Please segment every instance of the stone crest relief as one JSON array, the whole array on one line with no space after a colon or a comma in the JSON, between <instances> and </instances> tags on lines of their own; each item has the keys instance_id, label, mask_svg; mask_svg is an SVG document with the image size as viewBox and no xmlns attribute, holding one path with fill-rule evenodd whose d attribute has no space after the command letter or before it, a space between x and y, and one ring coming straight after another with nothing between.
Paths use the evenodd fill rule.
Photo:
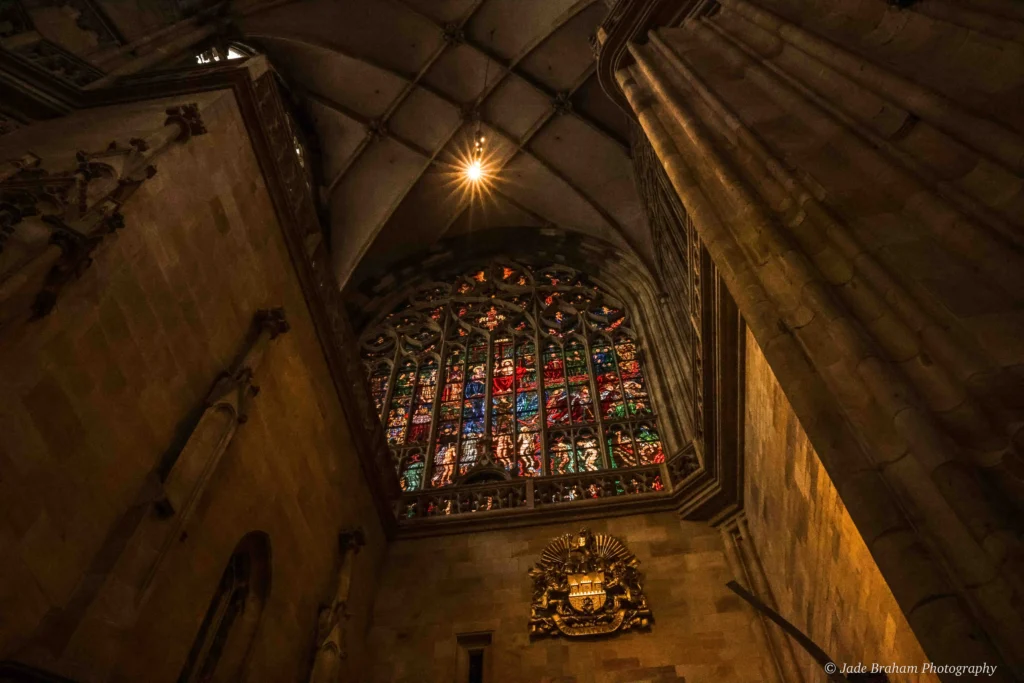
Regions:
<instances>
[{"instance_id":1,"label":"stone crest relief","mask_svg":"<svg viewBox=\"0 0 1024 683\"><path fill-rule=\"evenodd\" d=\"M554 539L542 553L540 562L528 571L534 583L533 599L529 629L531 637L555 636L562 635L572 637L610 634L619 631L650 628L653 618L640 584L639 561L618 538L605 534L595 534L585 528L576 533L569 533Z\"/></svg>"}]
</instances>

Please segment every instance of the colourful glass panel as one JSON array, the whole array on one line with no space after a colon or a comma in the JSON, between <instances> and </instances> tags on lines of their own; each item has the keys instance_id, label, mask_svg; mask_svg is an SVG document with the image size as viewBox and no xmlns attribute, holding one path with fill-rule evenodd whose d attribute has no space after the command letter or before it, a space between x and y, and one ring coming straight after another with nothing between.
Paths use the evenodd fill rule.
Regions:
<instances>
[{"instance_id":1,"label":"colourful glass panel","mask_svg":"<svg viewBox=\"0 0 1024 683\"><path fill-rule=\"evenodd\" d=\"M477 324L488 329L493 331L506 320L507 316L505 311L497 308L495 305L491 305L483 314L476 319Z\"/></svg>"},{"instance_id":2,"label":"colourful glass panel","mask_svg":"<svg viewBox=\"0 0 1024 683\"><path fill-rule=\"evenodd\" d=\"M422 487L422 483L424 470L424 459L422 453L417 451L413 451L405 458L400 476L399 482L403 491L417 491Z\"/></svg>"},{"instance_id":3,"label":"colourful glass panel","mask_svg":"<svg viewBox=\"0 0 1024 683\"><path fill-rule=\"evenodd\" d=\"M628 425L614 425L606 430L609 457L613 468L625 468L639 465L631 433Z\"/></svg>"},{"instance_id":4,"label":"colourful glass panel","mask_svg":"<svg viewBox=\"0 0 1024 683\"><path fill-rule=\"evenodd\" d=\"M431 484L435 487L442 487L452 484L454 480L458 459L457 427L453 432L448 425L442 425L435 450L433 474Z\"/></svg>"},{"instance_id":5,"label":"colourful glass panel","mask_svg":"<svg viewBox=\"0 0 1024 683\"><path fill-rule=\"evenodd\" d=\"M535 345L528 341L520 341L515 350L515 359L513 388L515 392L516 462L515 473L519 476L538 476L542 474L542 449L539 418L539 403L537 389L537 375Z\"/></svg>"},{"instance_id":6,"label":"colourful glass panel","mask_svg":"<svg viewBox=\"0 0 1024 683\"><path fill-rule=\"evenodd\" d=\"M652 464L664 462L665 458L660 437L654 425L644 424L640 424L635 429L634 435L638 451L640 464Z\"/></svg>"},{"instance_id":7,"label":"colourful glass panel","mask_svg":"<svg viewBox=\"0 0 1024 683\"><path fill-rule=\"evenodd\" d=\"M568 397L565 382L565 367L561 349L558 345L551 343L546 346L543 356L544 362L543 366L545 413L548 426L567 425L569 420Z\"/></svg>"},{"instance_id":8,"label":"colourful glass panel","mask_svg":"<svg viewBox=\"0 0 1024 683\"><path fill-rule=\"evenodd\" d=\"M568 395L569 411L572 424L576 425L593 423L595 419L590 391L590 376L585 349L581 341L574 339L566 346L565 355L565 363L568 385Z\"/></svg>"},{"instance_id":9,"label":"colourful glass panel","mask_svg":"<svg viewBox=\"0 0 1024 683\"><path fill-rule=\"evenodd\" d=\"M492 453L496 462L508 470L513 470L515 465L514 393L515 375L514 343L510 337L500 337L493 342L493 354L491 390L492 412L491 419Z\"/></svg>"},{"instance_id":10,"label":"colourful glass panel","mask_svg":"<svg viewBox=\"0 0 1024 683\"><path fill-rule=\"evenodd\" d=\"M468 354L462 416L461 442L459 460L459 474L465 473L478 460L478 441L484 436L485 426L485 411L487 366L488 362L486 341L478 337L473 339Z\"/></svg>"},{"instance_id":11,"label":"colourful glass panel","mask_svg":"<svg viewBox=\"0 0 1024 683\"><path fill-rule=\"evenodd\" d=\"M548 449L550 461L550 473L553 475L567 474L575 472L575 459L573 453L573 445L571 437L567 434L561 433L556 433L551 436L549 440Z\"/></svg>"},{"instance_id":12,"label":"colourful glass panel","mask_svg":"<svg viewBox=\"0 0 1024 683\"><path fill-rule=\"evenodd\" d=\"M592 359L601 414L604 419L620 419L625 417L625 406L622 400L621 386L617 370L617 360L612 345L602 341L592 345Z\"/></svg>"},{"instance_id":13,"label":"colourful glass panel","mask_svg":"<svg viewBox=\"0 0 1024 683\"><path fill-rule=\"evenodd\" d=\"M616 343L616 351L619 363L619 369L623 385L623 391L630 416L649 415L651 412L648 395L640 368L635 343L627 338L620 338Z\"/></svg>"},{"instance_id":14,"label":"colourful glass panel","mask_svg":"<svg viewBox=\"0 0 1024 683\"><path fill-rule=\"evenodd\" d=\"M542 451L541 436L539 432L524 432L517 434L517 454L518 476L526 476L533 477L542 475L542 464L541 455Z\"/></svg>"},{"instance_id":15,"label":"colourful glass panel","mask_svg":"<svg viewBox=\"0 0 1024 683\"><path fill-rule=\"evenodd\" d=\"M393 445L403 445L408 425L416 374L416 364L411 360L406 360L401 365L396 379L386 426L388 444Z\"/></svg>"},{"instance_id":16,"label":"colourful glass panel","mask_svg":"<svg viewBox=\"0 0 1024 683\"><path fill-rule=\"evenodd\" d=\"M438 431L435 444L433 473L431 484L436 487L451 484L454 478L458 459L458 445L466 355L459 347L452 347L445 362L444 383L441 393L441 401Z\"/></svg>"},{"instance_id":17,"label":"colourful glass panel","mask_svg":"<svg viewBox=\"0 0 1024 683\"><path fill-rule=\"evenodd\" d=\"M576 435L574 453L576 460L576 471L581 472L596 471L601 469L600 447L598 439L591 430L585 430Z\"/></svg>"},{"instance_id":18,"label":"colourful glass panel","mask_svg":"<svg viewBox=\"0 0 1024 683\"><path fill-rule=\"evenodd\" d=\"M377 415L381 416L386 398L388 383L390 379L390 366L385 363L380 363L370 368L369 382L371 394L375 407Z\"/></svg>"},{"instance_id":19,"label":"colourful glass panel","mask_svg":"<svg viewBox=\"0 0 1024 683\"><path fill-rule=\"evenodd\" d=\"M607 464L620 468L664 461L664 447L654 421L647 384L641 370L636 343L629 337L627 312L583 275L565 266L534 270L513 262L470 271L449 285L431 284L411 297L412 305L393 312L362 341L372 399L382 419L403 487L447 486L477 462L485 442L494 458L515 476L594 471ZM446 339L446 356L439 361L426 358L428 350L440 348ZM549 337L539 348L530 337L538 332ZM417 349L417 359L402 355ZM549 437L546 444L542 428L547 425Z\"/></svg>"},{"instance_id":20,"label":"colourful glass panel","mask_svg":"<svg viewBox=\"0 0 1024 683\"><path fill-rule=\"evenodd\" d=\"M433 407L436 393L437 371L437 362L432 358L424 361L419 370L412 412L411 425L406 440L409 445L414 444L427 443L430 435L430 429L433 417Z\"/></svg>"}]
</instances>

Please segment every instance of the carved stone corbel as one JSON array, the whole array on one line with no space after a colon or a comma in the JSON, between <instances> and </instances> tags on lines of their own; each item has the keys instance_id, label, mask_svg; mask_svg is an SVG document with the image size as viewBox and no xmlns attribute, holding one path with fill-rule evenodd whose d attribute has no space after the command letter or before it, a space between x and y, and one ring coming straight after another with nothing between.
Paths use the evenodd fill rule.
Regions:
<instances>
[{"instance_id":1,"label":"carved stone corbel","mask_svg":"<svg viewBox=\"0 0 1024 683\"><path fill-rule=\"evenodd\" d=\"M124 520L123 539L108 551L115 554L104 571L102 584L90 586L85 583L76 594L77 605L56 612L52 620L58 636L45 640L45 651L55 654L65 645L73 630L63 631L61 624L96 624L126 630L133 628L171 551L187 537L188 525L207 490L209 482L258 390L254 383L266 351L272 341L289 330L283 310L276 308L257 312L247 336L249 342L239 360L217 378L203 403L204 411L170 469L161 476L156 470L146 480Z\"/></svg>"},{"instance_id":2,"label":"carved stone corbel","mask_svg":"<svg viewBox=\"0 0 1024 683\"><path fill-rule=\"evenodd\" d=\"M309 683L337 683L339 678L341 662L347 655L344 645L344 624L348 617L347 607L350 595L355 556L365 544L365 537L361 528L341 532L338 539L341 559L333 602L328 605L322 605L319 613L316 637L316 653Z\"/></svg>"},{"instance_id":3,"label":"carved stone corbel","mask_svg":"<svg viewBox=\"0 0 1024 683\"><path fill-rule=\"evenodd\" d=\"M257 311L254 317L255 337L238 363L232 368L219 376L206 399L206 409L174 464L163 481L163 498L157 502L158 510L165 516L175 515L180 526L186 522L204 489L205 485L231 440L238 425L247 422L250 403L260 390L253 381L269 343L290 329L282 308Z\"/></svg>"}]
</instances>

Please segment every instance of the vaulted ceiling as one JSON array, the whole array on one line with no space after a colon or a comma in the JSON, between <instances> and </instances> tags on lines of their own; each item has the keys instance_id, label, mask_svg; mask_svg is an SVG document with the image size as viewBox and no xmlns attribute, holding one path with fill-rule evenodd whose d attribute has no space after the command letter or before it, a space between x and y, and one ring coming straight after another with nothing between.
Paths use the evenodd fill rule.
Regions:
<instances>
[{"instance_id":1,"label":"vaulted ceiling","mask_svg":"<svg viewBox=\"0 0 1024 683\"><path fill-rule=\"evenodd\" d=\"M608 11L605 0L299 0L248 12L236 20L247 41L265 51L293 89L315 125L321 148L322 198L329 210L335 267L341 285L357 284L446 238L506 227L514 240L515 228L554 226L588 235L649 260L651 245L631 169L628 120L604 94L596 80L591 40ZM494 185L482 200L470 201L452 182L452 168L462 150L468 149L478 125L486 138Z\"/></svg>"}]
</instances>

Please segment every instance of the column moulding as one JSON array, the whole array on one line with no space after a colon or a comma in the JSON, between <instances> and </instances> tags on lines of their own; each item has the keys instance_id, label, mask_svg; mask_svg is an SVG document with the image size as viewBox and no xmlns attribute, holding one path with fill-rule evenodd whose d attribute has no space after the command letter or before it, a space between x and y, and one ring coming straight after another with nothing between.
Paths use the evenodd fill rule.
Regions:
<instances>
[{"instance_id":1,"label":"column moulding","mask_svg":"<svg viewBox=\"0 0 1024 683\"><path fill-rule=\"evenodd\" d=\"M895 284L899 281L844 232L843 217L833 218L829 185L809 187L798 156L775 157L770 148L775 139L730 109L729 89L718 90L720 77L732 87L744 75L768 94L767 100L799 122L811 121L855 153L852 158L880 171L872 177L898 179L896 190L908 197L931 191L915 174L921 168L898 168L907 159L865 140L866 128L812 98L813 88L745 47L731 31L738 8L759 15L761 26L784 43L799 32L803 54L842 68L846 53L802 28L796 29L760 7L774 1L722 0L723 11L692 16L670 34L651 33L648 45L628 44L635 65L618 69L618 84L651 141L685 207L872 552L927 652L950 661L981 656L1021 665L1022 619L1010 605L1021 590L1019 544L1009 519L980 484L974 467L1009 473L1014 456L1006 437L960 381L992 367L988 358L951 370L937 353L912 374L901 363L926 356L922 345L942 343L942 331L924 336L932 323ZM958 248L965 237L940 226L935 217L912 214L953 256L1008 293L1024 291L1019 258L981 225L972 225L971 247ZM850 76L866 88L922 100L927 119L958 115L954 104L926 98L927 92L879 69ZM987 644L953 595L969 604L1004 657ZM864 321L849 307L868 302L885 316ZM970 145L989 155L1002 138L997 135ZM842 276L835 267L844 251L857 263ZM942 610L948 610L949 627L940 633L933 621ZM862 270L859 296L838 287L854 281ZM962 206L934 197L943 210L956 215ZM726 66L700 60L710 54L723 55ZM1001 491L1013 498L1017 489L1012 479ZM1015 143L1001 148L1019 161ZM948 118L936 125L953 136ZM986 126L978 126L971 133L985 137ZM850 56L849 64L868 64Z\"/></svg>"}]
</instances>

